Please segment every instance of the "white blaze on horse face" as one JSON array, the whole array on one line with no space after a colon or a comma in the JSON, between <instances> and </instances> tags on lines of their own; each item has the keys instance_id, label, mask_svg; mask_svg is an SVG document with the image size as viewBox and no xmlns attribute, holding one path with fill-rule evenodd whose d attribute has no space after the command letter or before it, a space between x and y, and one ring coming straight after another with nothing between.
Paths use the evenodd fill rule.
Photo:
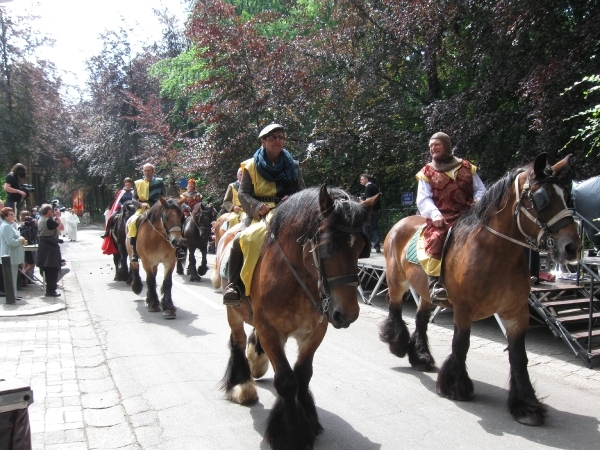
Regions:
<instances>
[{"instance_id":1,"label":"white blaze on horse face","mask_svg":"<svg viewBox=\"0 0 600 450\"><path fill-rule=\"evenodd\" d=\"M351 249L353 247L356 240L356 236L353 234L351 234L349 238L349 245Z\"/></svg>"},{"instance_id":2,"label":"white blaze on horse face","mask_svg":"<svg viewBox=\"0 0 600 450\"><path fill-rule=\"evenodd\" d=\"M567 194L565 190L563 188L556 184L553 184L553 187L555 191L556 191L558 195L562 200L564 208L565 209L567 209L566 200L567 202Z\"/></svg>"}]
</instances>

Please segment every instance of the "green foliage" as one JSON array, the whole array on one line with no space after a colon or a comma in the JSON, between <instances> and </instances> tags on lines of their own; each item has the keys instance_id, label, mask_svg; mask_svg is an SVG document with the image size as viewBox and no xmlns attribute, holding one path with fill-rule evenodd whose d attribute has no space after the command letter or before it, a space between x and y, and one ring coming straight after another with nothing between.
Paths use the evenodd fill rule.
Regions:
<instances>
[{"instance_id":1,"label":"green foliage","mask_svg":"<svg viewBox=\"0 0 600 450\"><path fill-rule=\"evenodd\" d=\"M564 120L571 120L577 117L584 117L584 124L583 128L579 128L577 132L565 146L565 148L574 140L590 141L590 147L587 156L592 155L596 149L596 154L600 154L600 104L597 104ZM600 90L600 75L585 76L583 79L565 90L566 92L583 83L594 83L594 86L584 91L583 96L587 99L590 94Z\"/></svg>"}]
</instances>

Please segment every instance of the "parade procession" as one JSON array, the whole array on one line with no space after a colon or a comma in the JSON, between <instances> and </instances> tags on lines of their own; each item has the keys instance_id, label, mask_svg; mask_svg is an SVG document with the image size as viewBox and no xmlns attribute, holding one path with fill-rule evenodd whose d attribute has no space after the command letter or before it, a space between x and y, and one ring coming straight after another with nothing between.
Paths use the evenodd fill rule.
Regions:
<instances>
[{"instance_id":1,"label":"parade procession","mask_svg":"<svg viewBox=\"0 0 600 450\"><path fill-rule=\"evenodd\" d=\"M520 2L373 2L189 0L167 7L154 1L81 6L57 0L54 8L27 0L0 0L3 52L0 98L0 164L4 179L0 189L0 450L190 449L363 450L496 448L593 449L600 443L600 127L598 120L600 8L596 1ZM90 28L63 40L68 24L56 29L68 7ZM47 57L44 47L69 50L66 60ZM78 42L102 24L104 28L82 50ZM80 69L67 69L79 53L86 55ZM40 42L22 38L36 28Z\"/></svg>"}]
</instances>

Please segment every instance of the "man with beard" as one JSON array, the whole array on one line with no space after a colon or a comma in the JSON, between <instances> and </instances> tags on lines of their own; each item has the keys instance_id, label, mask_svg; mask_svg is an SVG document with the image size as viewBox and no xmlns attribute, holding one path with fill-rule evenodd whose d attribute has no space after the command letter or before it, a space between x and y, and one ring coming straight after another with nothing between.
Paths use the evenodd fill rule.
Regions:
<instances>
[{"instance_id":1,"label":"man with beard","mask_svg":"<svg viewBox=\"0 0 600 450\"><path fill-rule=\"evenodd\" d=\"M429 278L429 287L431 300L434 306L447 299L447 292L440 278L441 272L441 262L443 246L449 229L456 221L463 211L470 208L472 204L481 198L485 191L484 185L476 172L478 168L466 160L455 157L451 151L452 145L449 136L441 131L433 135L429 141L429 152L433 160L423 167L416 176L418 182L417 205L421 215L427 219L418 244L417 254L419 261Z\"/></svg>"}]
</instances>

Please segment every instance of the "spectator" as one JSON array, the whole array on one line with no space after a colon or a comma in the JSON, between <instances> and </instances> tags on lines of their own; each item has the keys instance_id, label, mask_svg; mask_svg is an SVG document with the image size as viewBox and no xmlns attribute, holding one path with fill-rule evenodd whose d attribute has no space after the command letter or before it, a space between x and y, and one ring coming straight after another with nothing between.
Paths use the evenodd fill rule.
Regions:
<instances>
[{"instance_id":1,"label":"spectator","mask_svg":"<svg viewBox=\"0 0 600 450\"><path fill-rule=\"evenodd\" d=\"M52 205L48 204L44 204L40 209L40 213L41 217L38 223L39 233L39 243L37 264L45 278L46 286L46 296L55 297L59 297L61 294L56 292L59 273L64 262L62 260L58 237L59 232L63 230L64 226L60 218L60 210L54 211Z\"/></svg>"},{"instance_id":2,"label":"spectator","mask_svg":"<svg viewBox=\"0 0 600 450\"><path fill-rule=\"evenodd\" d=\"M37 225L35 220L30 215L28 211L22 211L20 217L20 224L19 231L21 236L24 237L29 245L33 245L37 244ZM24 260L23 271L27 278L28 283L32 282L35 265L36 253L28 251L26 250Z\"/></svg>"},{"instance_id":3,"label":"spectator","mask_svg":"<svg viewBox=\"0 0 600 450\"><path fill-rule=\"evenodd\" d=\"M23 188L22 185L25 181L26 175L26 169L21 163L16 163L6 177L4 185L4 189L7 193L7 199L5 207L11 207L16 216L21 209L23 201L28 194Z\"/></svg>"},{"instance_id":4,"label":"spectator","mask_svg":"<svg viewBox=\"0 0 600 450\"><path fill-rule=\"evenodd\" d=\"M378 200L373 209L368 213L368 217L363 226L363 231L369 238L372 243L374 248L377 253L381 253L380 243L380 239L378 231L378 224L381 207L380 200ZM362 174L360 177L360 183L366 188L360 200L364 201L378 194L380 189L372 181L372 176L368 174Z\"/></svg>"},{"instance_id":5,"label":"spectator","mask_svg":"<svg viewBox=\"0 0 600 450\"><path fill-rule=\"evenodd\" d=\"M0 266L0 297L4 297L5 296L4 281L3 277L3 273ZM0 201L0 209L1 211L4 207L4 204L1 198ZM0 226L3 222L3 220L0 215Z\"/></svg>"},{"instance_id":6,"label":"spectator","mask_svg":"<svg viewBox=\"0 0 600 450\"><path fill-rule=\"evenodd\" d=\"M22 297L17 296L18 265L24 263L24 245L26 241L12 226L16 219L13 209L9 207L4 207L0 212L0 217L4 220L0 227L0 256L8 255L10 258L13 286L13 291L17 300L22 300Z\"/></svg>"},{"instance_id":7,"label":"spectator","mask_svg":"<svg viewBox=\"0 0 600 450\"><path fill-rule=\"evenodd\" d=\"M69 216L65 219L67 231L67 233L71 242L77 241L77 226L80 222L79 218L73 209L71 209Z\"/></svg>"}]
</instances>

